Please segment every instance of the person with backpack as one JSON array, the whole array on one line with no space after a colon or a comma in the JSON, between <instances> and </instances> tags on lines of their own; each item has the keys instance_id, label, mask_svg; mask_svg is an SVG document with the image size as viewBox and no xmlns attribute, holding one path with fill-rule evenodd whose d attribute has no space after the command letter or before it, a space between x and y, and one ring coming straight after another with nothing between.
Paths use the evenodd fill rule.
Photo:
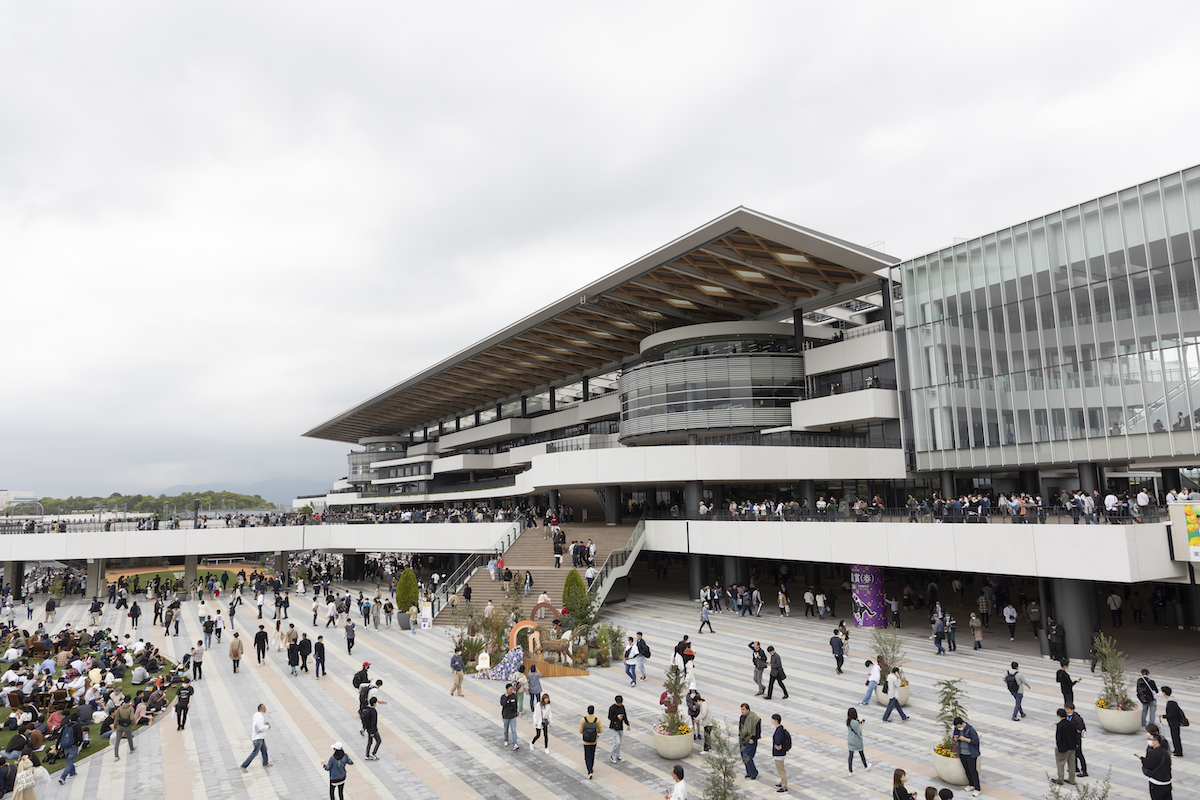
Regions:
<instances>
[{"instance_id":1,"label":"person with backpack","mask_svg":"<svg viewBox=\"0 0 1200 800\"><path fill-rule=\"evenodd\" d=\"M1157 705L1156 697L1158 690L1156 683L1149 676L1149 669L1141 669L1141 675L1136 686L1136 695L1138 700L1143 706L1141 722L1143 727L1154 722Z\"/></svg>"},{"instance_id":2,"label":"person with backpack","mask_svg":"<svg viewBox=\"0 0 1200 800\"><path fill-rule=\"evenodd\" d=\"M134 725L134 710L128 697L124 697L121 704L115 711L113 715L113 727L112 744L114 752L114 760L120 760L120 743L122 738L128 739L130 753L134 752L135 748L132 741L132 732Z\"/></svg>"},{"instance_id":3,"label":"person with backpack","mask_svg":"<svg viewBox=\"0 0 1200 800\"><path fill-rule=\"evenodd\" d=\"M870 766L867 761L865 755L862 731L862 722L859 718L857 708L851 707L847 709L846 729L847 727L848 767L849 774L853 775L854 754L859 754L864 770L869 770ZM787 743L789 749L791 744L789 735ZM778 720L778 715L774 715L773 719ZM777 768L780 763L777 756Z\"/></svg>"},{"instance_id":4,"label":"person with backpack","mask_svg":"<svg viewBox=\"0 0 1200 800\"><path fill-rule=\"evenodd\" d=\"M176 694L176 706L177 730L181 731L185 729L190 705L190 699L195 692L194 688L191 684L191 680L185 676Z\"/></svg>"},{"instance_id":5,"label":"person with backpack","mask_svg":"<svg viewBox=\"0 0 1200 800\"><path fill-rule=\"evenodd\" d=\"M651 658L651 651L647 642L644 640L642 632L636 632L637 662L638 672L642 681L646 681L645 662Z\"/></svg>"},{"instance_id":6,"label":"person with backpack","mask_svg":"<svg viewBox=\"0 0 1200 800\"><path fill-rule=\"evenodd\" d=\"M790 733L784 726L780 715L776 712L771 718L775 726L772 741L772 754L779 781L776 785L777 793L788 793L785 758L792 746L792 741Z\"/></svg>"},{"instance_id":7,"label":"person with backpack","mask_svg":"<svg viewBox=\"0 0 1200 800\"><path fill-rule=\"evenodd\" d=\"M1023 674L1019 672L1018 662L1013 661L1004 679L1006 685L1015 702L1011 720L1018 722L1026 716L1022 706L1024 690L1032 688Z\"/></svg>"},{"instance_id":8,"label":"person with backpack","mask_svg":"<svg viewBox=\"0 0 1200 800\"><path fill-rule=\"evenodd\" d=\"M592 704L587 707L587 713L581 720L579 729L582 739L585 765L587 769L589 780L593 779L595 751L599 736L603 731L603 727L595 714L595 708Z\"/></svg>"},{"instance_id":9,"label":"person with backpack","mask_svg":"<svg viewBox=\"0 0 1200 800\"><path fill-rule=\"evenodd\" d=\"M72 711L60 729L59 742L59 748L65 755L65 766L61 773L58 781L60 785L64 785L67 779L76 775L75 763L83 738L83 728L78 719L77 711Z\"/></svg>"},{"instance_id":10,"label":"person with backpack","mask_svg":"<svg viewBox=\"0 0 1200 800\"><path fill-rule=\"evenodd\" d=\"M1172 689L1168 686L1163 686L1160 691L1166 699L1165 712L1161 718L1169 725L1173 747L1172 756L1177 757L1182 757L1181 727L1190 727L1190 722L1178 704L1172 697Z\"/></svg>"},{"instance_id":11,"label":"person with backpack","mask_svg":"<svg viewBox=\"0 0 1200 800\"><path fill-rule=\"evenodd\" d=\"M365 760L379 760L377 753L382 741L378 730L378 713L377 708L378 698L370 697L367 706L360 711L360 719L367 736ZM374 751L371 750L374 741Z\"/></svg>"}]
</instances>

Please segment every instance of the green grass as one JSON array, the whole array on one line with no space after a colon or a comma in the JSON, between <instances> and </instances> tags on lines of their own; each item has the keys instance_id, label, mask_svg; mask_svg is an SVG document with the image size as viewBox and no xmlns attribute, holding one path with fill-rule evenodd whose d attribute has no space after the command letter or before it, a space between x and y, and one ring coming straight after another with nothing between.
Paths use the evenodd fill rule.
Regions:
<instances>
[{"instance_id":1,"label":"green grass","mask_svg":"<svg viewBox=\"0 0 1200 800\"><path fill-rule=\"evenodd\" d=\"M156 577L160 578L165 583L172 583L176 580L175 573L183 574L184 570L183 564L178 566L154 572L138 573L139 580L139 587L143 588L147 585ZM222 574L228 570L229 582L227 586L227 591L233 591L236 582L237 570L205 568L197 570L197 579L202 583L207 582L207 576L211 574L219 581ZM115 583L116 577L125 574L118 571L110 571L109 575L114 576L107 579L111 583ZM259 569L269 576L273 575L273 570L265 570ZM131 572L126 576L131 583L134 576Z\"/></svg>"},{"instance_id":2,"label":"green grass","mask_svg":"<svg viewBox=\"0 0 1200 800\"><path fill-rule=\"evenodd\" d=\"M91 743L86 751L77 760L77 764L109 747L111 740L100 737L100 723L90 723L83 726L88 729ZM122 693L132 699L136 691L146 687L135 687L131 680L133 669L128 669L125 677L116 684L121 687ZM175 697L177 685L167 688L166 694L168 706L156 716L162 725L165 717L174 715L171 705ZM0 750L7 750L8 743L17 732L0 727ZM53 764L43 764L52 775L65 768L65 759L60 758ZM8 708L0 707L0 726L4 723L13 711ZM168 673L176 667L170 662L164 662L165 666L151 677ZM50 739L48 736L43 743L44 749L36 755L43 759L49 749ZM138 727L148 727L144 725Z\"/></svg>"}]
</instances>

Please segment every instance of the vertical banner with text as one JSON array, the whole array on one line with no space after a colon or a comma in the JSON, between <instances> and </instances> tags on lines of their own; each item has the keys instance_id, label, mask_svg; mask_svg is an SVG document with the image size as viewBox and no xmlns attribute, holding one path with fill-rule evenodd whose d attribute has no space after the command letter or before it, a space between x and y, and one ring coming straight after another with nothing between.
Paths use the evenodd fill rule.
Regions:
<instances>
[{"instance_id":1,"label":"vertical banner with text","mask_svg":"<svg viewBox=\"0 0 1200 800\"><path fill-rule=\"evenodd\" d=\"M860 627L886 627L887 623L884 582L884 571L883 567L864 565L851 565L851 602L855 624Z\"/></svg>"}]
</instances>

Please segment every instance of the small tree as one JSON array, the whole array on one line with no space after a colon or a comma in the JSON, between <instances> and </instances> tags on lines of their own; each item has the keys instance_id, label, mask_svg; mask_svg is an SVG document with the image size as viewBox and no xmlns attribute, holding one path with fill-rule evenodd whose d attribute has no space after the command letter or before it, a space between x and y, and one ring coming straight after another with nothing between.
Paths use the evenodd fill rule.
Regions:
<instances>
[{"instance_id":1,"label":"small tree","mask_svg":"<svg viewBox=\"0 0 1200 800\"><path fill-rule=\"evenodd\" d=\"M418 583L415 573L411 568L406 568L397 582L396 597L396 604L398 612L402 614L406 613L410 607L416 604L418 597Z\"/></svg>"},{"instance_id":2,"label":"small tree","mask_svg":"<svg viewBox=\"0 0 1200 800\"><path fill-rule=\"evenodd\" d=\"M62 575L57 575L52 580L50 588L50 594L57 600L61 600L65 593L64 580Z\"/></svg>"},{"instance_id":3,"label":"small tree","mask_svg":"<svg viewBox=\"0 0 1200 800\"><path fill-rule=\"evenodd\" d=\"M963 679L947 679L938 681L935 685L938 691L939 710L936 718L943 728L943 737L940 743L934 748L936 753L945 756L953 757L958 753L953 740L953 721L955 717L961 717L965 722L968 718L963 702L968 699L968 695L963 685Z\"/></svg>"},{"instance_id":4,"label":"small tree","mask_svg":"<svg viewBox=\"0 0 1200 800\"><path fill-rule=\"evenodd\" d=\"M707 734L709 753L705 769L707 780L702 796L703 800L735 800L742 796L738 786L738 778L743 769L741 755L735 743L737 739L736 732L725 722L715 722Z\"/></svg>"},{"instance_id":5,"label":"small tree","mask_svg":"<svg viewBox=\"0 0 1200 800\"><path fill-rule=\"evenodd\" d=\"M907 663L907 655L903 641L893 624L886 627L873 629L871 636L871 649L877 656L878 663L884 676L890 673L892 667L899 667L901 671L901 676L903 680L903 668Z\"/></svg>"},{"instance_id":6,"label":"small tree","mask_svg":"<svg viewBox=\"0 0 1200 800\"><path fill-rule=\"evenodd\" d=\"M1097 708L1119 710L1130 710L1136 707L1129 695L1129 685L1125 670L1125 653L1116 649L1115 638L1101 634L1096 637L1094 645L1097 660L1102 667L1102 688L1096 703Z\"/></svg>"},{"instance_id":7,"label":"small tree","mask_svg":"<svg viewBox=\"0 0 1200 800\"><path fill-rule=\"evenodd\" d=\"M571 569L566 576L562 593L562 604L570 612L580 612L587 606L587 590L583 579L576 569Z\"/></svg>"},{"instance_id":8,"label":"small tree","mask_svg":"<svg viewBox=\"0 0 1200 800\"><path fill-rule=\"evenodd\" d=\"M672 664L665 670L664 690L667 696L665 704L666 710L662 720L656 728L656 732L667 735L681 735L688 734L692 731L686 721L686 711L681 713L682 698L686 691L686 681L684 672L678 665Z\"/></svg>"}]
</instances>

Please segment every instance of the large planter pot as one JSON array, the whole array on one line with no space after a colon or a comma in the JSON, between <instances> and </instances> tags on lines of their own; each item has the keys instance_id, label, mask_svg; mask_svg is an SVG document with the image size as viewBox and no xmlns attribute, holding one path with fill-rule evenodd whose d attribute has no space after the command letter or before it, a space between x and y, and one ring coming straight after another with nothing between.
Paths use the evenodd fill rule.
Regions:
<instances>
[{"instance_id":1,"label":"large planter pot","mask_svg":"<svg viewBox=\"0 0 1200 800\"><path fill-rule=\"evenodd\" d=\"M587 660L588 667L596 667L598 662L597 657L593 656L589 656Z\"/></svg>"},{"instance_id":2,"label":"large planter pot","mask_svg":"<svg viewBox=\"0 0 1200 800\"><path fill-rule=\"evenodd\" d=\"M693 748L693 737L691 732L679 735L666 735L657 732L653 734L656 751L663 759L680 760L689 756Z\"/></svg>"},{"instance_id":3,"label":"large planter pot","mask_svg":"<svg viewBox=\"0 0 1200 800\"><path fill-rule=\"evenodd\" d=\"M908 705L910 696L910 685L902 685L898 691L898 698L900 706L904 707ZM889 696L881 691L880 687L876 687L874 695L876 703L883 706L887 705L889 701Z\"/></svg>"},{"instance_id":4,"label":"large planter pot","mask_svg":"<svg viewBox=\"0 0 1200 800\"><path fill-rule=\"evenodd\" d=\"M1106 730L1112 733L1123 734L1133 734L1141 730L1141 711L1137 709L1123 710L1110 709L1095 707L1099 723Z\"/></svg>"},{"instance_id":5,"label":"large planter pot","mask_svg":"<svg viewBox=\"0 0 1200 800\"><path fill-rule=\"evenodd\" d=\"M956 786L964 786L968 784L968 779L964 768L959 758L944 756L933 752L932 757L933 767L940 780L945 783Z\"/></svg>"}]
</instances>

